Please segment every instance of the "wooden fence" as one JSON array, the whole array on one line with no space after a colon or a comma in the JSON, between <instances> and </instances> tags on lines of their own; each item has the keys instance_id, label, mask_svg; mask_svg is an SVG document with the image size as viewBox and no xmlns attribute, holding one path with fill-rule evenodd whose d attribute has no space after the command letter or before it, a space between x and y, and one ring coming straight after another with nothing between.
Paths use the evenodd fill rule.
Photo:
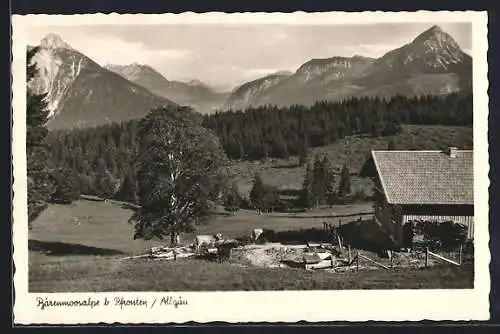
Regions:
<instances>
[{"instance_id":1,"label":"wooden fence","mask_svg":"<svg viewBox=\"0 0 500 334\"><path fill-rule=\"evenodd\" d=\"M357 250L356 256L349 262L349 266L351 266L354 261L356 262L356 270L359 271L359 265L360 259L363 259L368 261L384 269L388 270L392 268L392 252L390 257L391 259L391 263L390 267L387 266L379 262L378 262L371 258L361 254Z\"/></svg>"},{"instance_id":2,"label":"wooden fence","mask_svg":"<svg viewBox=\"0 0 500 334\"><path fill-rule=\"evenodd\" d=\"M459 266L462 264L462 246L460 246L459 251L459 257L458 262L447 258L438 254L432 252L427 248L426 247L425 256L425 266L427 267L429 264L429 256L431 256L448 263L453 264Z\"/></svg>"}]
</instances>

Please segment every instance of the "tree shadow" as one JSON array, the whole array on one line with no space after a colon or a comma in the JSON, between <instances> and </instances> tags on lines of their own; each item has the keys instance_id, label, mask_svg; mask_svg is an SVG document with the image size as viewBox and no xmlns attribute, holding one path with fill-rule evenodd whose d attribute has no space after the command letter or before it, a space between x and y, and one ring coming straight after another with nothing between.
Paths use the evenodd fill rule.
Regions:
<instances>
[{"instance_id":1,"label":"tree shadow","mask_svg":"<svg viewBox=\"0 0 500 334\"><path fill-rule=\"evenodd\" d=\"M283 189L280 189L279 191L280 195L294 197L298 197L301 195L302 191L302 189L298 189L287 188Z\"/></svg>"},{"instance_id":2,"label":"tree shadow","mask_svg":"<svg viewBox=\"0 0 500 334\"><path fill-rule=\"evenodd\" d=\"M293 230L277 231L265 229L259 238L259 243L268 242L278 242L285 245L302 245L308 243L337 243L337 236L340 236L344 242L344 245L349 245L356 249L369 251L381 254L386 250L394 248L394 246L388 234L384 231L372 219L358 220L360 219L343 224L341 227L336 226L334 231L329 231L319 228L312 228Z\"/></svg>"},{"instance_id":3,"label":"tree shadow","mask_svg":"<svg viewBox=\"0 0 500 334\"><path fill-rule=\"evenodd\" d=\"M291 230L281 231L277 231L269 230L265 229L261 235L260 240L262 242L277 242L281 243L285 245L297 245L304 244L307 242L321 242L326 243L332 240L326 231L318 228L309 228L307 229Z\"/></svg>"},{"instance_id":4,"label":"tree shadow","mask_svg":"<svg viewBox=\"0 0 500 334\"><path fill-rule=\"evenodd\" d=\"M30 239L28 242L28 246L29 250L53 256L80 255L117 255L124 254L124 252L118 250L88 246L80 244L75 244L59 242L46 241L42 241Z\"/></svg>"},{"instance_id":5,"label":"tree shadow","mask_svg":"<svg viewBox=\"0 0 500 334\"><path fill-rule=\"evenodd\" d=\"M355 248L376 252L387 249L391 249L393 245L390 238L371 218L367 220L361 220L350 222L342 226L339 231L340 234L345 243L350 245Z\"/></svg>"}]
</instances>

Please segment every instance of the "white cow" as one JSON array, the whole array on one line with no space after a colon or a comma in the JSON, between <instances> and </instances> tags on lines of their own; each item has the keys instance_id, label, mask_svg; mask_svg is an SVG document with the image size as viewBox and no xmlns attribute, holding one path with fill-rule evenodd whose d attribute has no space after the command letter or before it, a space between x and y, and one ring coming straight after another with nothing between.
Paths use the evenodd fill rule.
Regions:
<instances>
[{"instance_id":1,"label":"white cow","mask_svg":"<svg viewBox=\"0 0 500 334\"><path fill-rule=\"evenodd\" d=\"M206 246L213 249L218 241L222 240L222 236L221 234L217 234L215 235L198 235L196 236L194 241L194 245L196 252L199 252L200 247L202 246Z\"/></svg>"},{"instance_id":2,"label":"white cow","mask_svg":"<svg viewBox=\"0 0 500 334\"><path fill-rule=\"evenodd\" d=\"M253 242L256 242L257 240L263 232L263 229L254 229L252 232L252 238Z\"/></svg>"}]
</instances>

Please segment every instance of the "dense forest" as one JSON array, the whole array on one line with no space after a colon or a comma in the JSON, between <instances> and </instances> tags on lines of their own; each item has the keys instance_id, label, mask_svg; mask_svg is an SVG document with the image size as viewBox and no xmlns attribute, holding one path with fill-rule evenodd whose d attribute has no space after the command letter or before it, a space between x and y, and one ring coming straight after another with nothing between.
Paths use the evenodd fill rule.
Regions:
<instances>
[{"instance_id":1,"label":"dense forest","mask_svg":"<svg viewBox=\"0 0 500 334\"><path fill-rule=\"evenodd\" d=\"M310 107L298 106L279 108L274 106L254 108L243 111L231 111L204 116L202 122L203 126L213 131L218 137L229 158L234 159L261 159L267 157L276 157L285 158L291 155L306 155L308 148L326 145L332 143L336 140L353 134L364 134L372 136L392 135L400 131L400 124L449 125L472 125L472 96L449 95L440 97L436 96L428 96L417 98L395 97L391 99L368 98L352 99L341 102L319 102ZM137 200L136 173L133 160L138 146L136 137L138 130L139 120L104 125L100 127L50 132L45 141L51 152L50 166L54 170L53 177L56 184L53 200L67 202L83 194L95 195L133 202Z\"/></svg>"},{"instance_id":2,"label":"dense forest","mask_svg":"<svg viewBox=\"0 0 500 334\"><path fill-rule=\"evenodd\" d=\"M261 159L267 157L287 158L292 155L300 155L310 147L316 147L330 144L343 137L355 134L369 134L375 136L392 135L400 131L399 124L444 125L472 125L472 96L447 95L443 97L437 96L409 97L397 96L390 99L372 98L355 98L340 102L318 102L310 107L297 105L289 107L268 106L235 111L220 112L205 117L203 125L216 132L229 158L236 159Z\"/></svg>"}]
</instances>

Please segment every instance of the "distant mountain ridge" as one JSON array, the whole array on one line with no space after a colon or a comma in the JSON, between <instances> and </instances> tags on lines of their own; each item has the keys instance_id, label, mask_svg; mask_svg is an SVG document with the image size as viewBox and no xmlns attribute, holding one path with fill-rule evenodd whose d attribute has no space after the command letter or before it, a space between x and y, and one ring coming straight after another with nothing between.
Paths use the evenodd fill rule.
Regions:
<instances>
[{"instance_id":1,"label":"distant mountain ridge","mask_svg":"<svg viewBox=\"0 0 500 334\"><path fill-rule=\"evenodd\" d=\"M284 105L299 104L310 105L319 100L339 100L351 97L372 96L388 97L399 94L408 96L430 94L435 95L472 90L472 58L460 49L455 40L438 26L432 26L409 43L389 52L377 59L357 55L352 57L334 57L322 59L313 59L300 66L294 74L266 86L261 83L270 80L265 77L245 84L230 96L225 106L226 109L241 109L249 107L269 104Z\"/></svg>"},{"instance_id":2,"label":"distant mountain ridge","mask_svg":"<svg viewBox=\"0 0 500 334\"><path fill-rule=\"evenodd\" d=\"M54 34L50 34L42 39L33 60L37 64L38 72L34 79L29 83L29 87L36 93L47 93L46 99L50 112L47 126L52 129L95 126L115 121L119 121L142 117L152 108L162 105L176 105L172 101L155 95L146 89L125 79L118 75L103 68L89 58L72 48L58 36Z\"/></svg>"},{"instance_id":3,"label":"distant mountain ridge","mask_svg":"<svg viewBox=\"0 0 500 334\"><path fill-rule=\"evenodd\" d=\"M107 64L105 68L120 75L130 81L147 89L155 94L166 98L173 101L178 104L190 106L202 113L211 113L223 106L230 93L218 93L202 82L198 80L192 80L186 83L178 81L170 81L150 66L134 63L129 65L119 65Z\"/></svg>"},{"instance_id":4,"label":"distant mountain ridge","mask_svg":"<svg viewBox=\"0 0 500 334\"><path fill-rule=\"evenodd\" d=\"M70 46L57 35L49 34L41 40L35 58L40 73L28 84L36 93L46 93L50 116L48 124L49 128L64 128L90 126L142 117L153 108L160 105L187 105L202 113L211 113L217 110L244 109L252 106L271 105L285 106L295 104L310 105L320 100L336 101L352 97L372 96L387 97L399 94L409 96L429 94L436 95L472 91L472 58L462 50L453 38L436 25L416 36L412 41L377 58L371 58L358 55L351 57L333 57L321 59L312 59L302 64L295 72L281 71L245 83L235 88L229 93L220 93L197 79L186 82L169 80L149 65L135 63L127 65L107 65L103 67Z\"/></svg>"},{"instance_id":5,"label":"distant mountain ridge","mask_svg":"<svg viewBox=\"0 0 500 334\"><path fill-rule=\"evenodd\" d=\"M265 92L272 87L279 84L288 78L292 74L283 74L271 74L244 84L238 87L232 92L227 101L224 108L233 108L235 109L244 108L249 105L253 105L255 102L264 100L265 98L260 94Z\"/></svg>"}]
</instances>

